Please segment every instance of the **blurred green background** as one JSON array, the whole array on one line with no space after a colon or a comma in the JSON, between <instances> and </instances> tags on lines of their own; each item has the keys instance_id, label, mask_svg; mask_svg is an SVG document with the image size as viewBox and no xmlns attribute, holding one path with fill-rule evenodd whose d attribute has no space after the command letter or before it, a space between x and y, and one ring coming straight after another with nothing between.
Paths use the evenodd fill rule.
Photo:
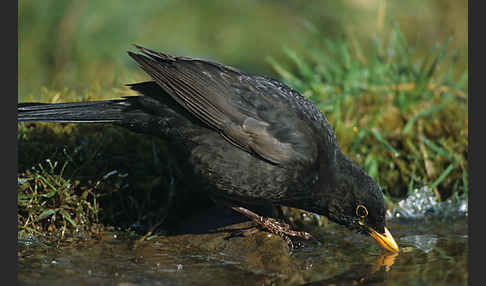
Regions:
<instances>
[{"instance_id":1,"label":"blurred green background","mask_svg":"<svg viewBox=\"0 0 486 286\"><path fill-rule=\"evenodd\" d=\"M19 101L38 98L42 86L52 91L68 89L82 91L88 87L111 88L147 78L126 54L133 43L174 54L208 58L254 73L276 76L267 60L270 56L283 64L288 61L283 52L284 47L294 50L297 54L303 53L321 37L338 38L351 36L357 39L365 50L371 39L385 35L394 23L398 24L410 43L425 52L451 36L450 48L458 50L460 65L467 65L467 1L449 0L410 1L364 0L323 1L261 0L231 1L227 0L193 1L183 0L133 1L106 0L102 1L89 0L67 1L52 0L34 1L20 0L19 5L19 43L18 68Z\"/></svg>"}]
</instances>

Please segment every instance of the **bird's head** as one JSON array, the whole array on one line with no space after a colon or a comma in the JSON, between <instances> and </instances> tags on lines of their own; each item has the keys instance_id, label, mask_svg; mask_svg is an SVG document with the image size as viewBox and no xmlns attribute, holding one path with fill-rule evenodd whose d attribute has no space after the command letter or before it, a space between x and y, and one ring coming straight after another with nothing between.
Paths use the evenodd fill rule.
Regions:
<instances>
[{"instance_id":1,"label":"bird's head","mask_svg":"<svg viewBox=\"0 0 486 286\"><path fill-rule=\"evenodd\" d=\"M373 237L384 249L394 252L399 252L398 246L391 234L386 227L385 215L386 211L382 191L378 185L367 173L348 158L341 154L337 156L336 166L335 181L334 186L322 193L322 203L317 203L322 207L323 213L332 221L364 234Z\"/></svg>"}]
</instances>

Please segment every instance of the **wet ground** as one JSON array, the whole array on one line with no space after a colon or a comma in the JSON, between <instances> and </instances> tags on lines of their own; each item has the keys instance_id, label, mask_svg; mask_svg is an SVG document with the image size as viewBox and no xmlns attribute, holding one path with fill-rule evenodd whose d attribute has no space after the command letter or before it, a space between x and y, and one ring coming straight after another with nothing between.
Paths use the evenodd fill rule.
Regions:
<instances>
[{"instance_id":1,"label":"wet ground","mask_svg":"<svg viewBox=\"0 0 486 286\"><path fill-rule=\"evenodd\" d=\"M287 245L280 237L261 231L249 237L234 236L234 230L250 226L249 221L220 228L210 233L191 233L182 231L180 235L156 236L139 243L122 233L106 233L102 240L85 242L75 246L55 247L36 243L32 241L20 243L18 270L18 280L21 285L211 285L353 285L359 283L374 285L466 285L468 277L468 230L466 217L448 218L392 219L388 224L401 249L399 254L386 253L374 240L333 224L316 235L317 240L306 241L291 252Z\"/></svg>"}]
</instances>

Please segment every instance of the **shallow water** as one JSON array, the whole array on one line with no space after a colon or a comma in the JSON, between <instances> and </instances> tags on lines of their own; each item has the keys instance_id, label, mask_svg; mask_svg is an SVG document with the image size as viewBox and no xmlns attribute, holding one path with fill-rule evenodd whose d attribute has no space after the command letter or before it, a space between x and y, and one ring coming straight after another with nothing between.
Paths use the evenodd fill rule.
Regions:
<instances>
[{"instance_id":1,"label":"shallow water","mask_svg":"<svg viewBox=\"0 0 486 286\"><path fill-rule=\"evenodd\" d=\"M59 248L36 244L24 245L18 264L18 279L21 285L347 285L359 282L372 285L467 285L468 235L467 218L463 217L451 220L437 219L391 220L388 225L401 249L399 254L387 254L372 239L335 225L326 231L320 241L305 242L302 247L295 249L289 254L287 249L267 252L257 252L249 246L240 245L240 252L228 246L240 243L241 239L222 243L205 236L196 245L188 242L192 235L168 238L153 239L136 248L131 240L111 235L100 241L92 241L75 246ZM270 235L261 233L262 239L255 245L259 249L276 241L282 245L278 240L264 239ZM216 245L206 247L212 243Z\"/></svg>"}]
</instances>

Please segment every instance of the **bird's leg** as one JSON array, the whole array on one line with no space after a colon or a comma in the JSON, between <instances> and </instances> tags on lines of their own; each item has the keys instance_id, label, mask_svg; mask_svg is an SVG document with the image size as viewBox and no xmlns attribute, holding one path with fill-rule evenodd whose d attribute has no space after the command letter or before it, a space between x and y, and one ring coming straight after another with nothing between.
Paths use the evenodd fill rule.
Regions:
<instances>
[{"instance_id":1,"label":"bird's leg","mask_svg":"<svg viewBox=\"0 0 486 286\"><path fill-rule=\"evenodd\" d=\"M284 221L284 223L288 224L290 229L290 225L291 223L288 218L288 217L284 215L284 213L282 209L282 206L279 205L274 207L276 212L277 212L277 216Z\"/></svg>"},{"instance_id":2,"label":"bird's leg","mask_svg":"<svg viewBox=\"0 0 486 286\"><path fill-rule=\"evenodd\" d=\"M268 229L271 232L280 236L286 240L289 245L292 246L292 243L288 237L289 236L301 237L305 239L310 239L311 235L307 232L297 231L291 230L289 224L280 223L272 219L263 217L249 210L242 207L232 207L232 209L246 216L264 228Z\"/></svg>"}]
</instances>

